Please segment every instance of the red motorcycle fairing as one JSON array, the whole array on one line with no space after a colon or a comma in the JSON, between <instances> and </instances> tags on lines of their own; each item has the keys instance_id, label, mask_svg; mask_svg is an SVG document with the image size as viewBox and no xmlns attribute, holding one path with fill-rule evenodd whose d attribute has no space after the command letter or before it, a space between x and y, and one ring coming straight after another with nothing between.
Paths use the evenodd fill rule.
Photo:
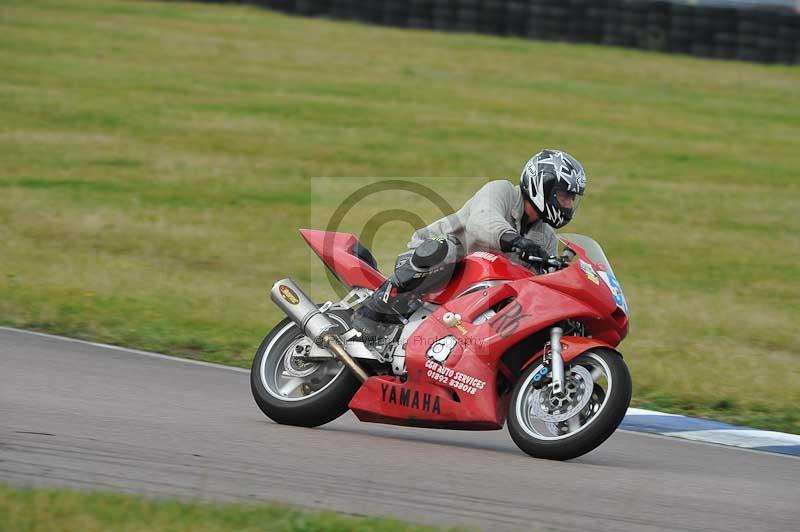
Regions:
<instances>
[{"instance_id":1,"label":"red motorcycle fairing","mask_svg":"<svg viewBox=\"0 0 800 532\"><path fill-rule=\"evenodd\" d=\"M377 289L386 279L381 273L355 255L353 250L359 242L354 235L347 233L331 232L307 229L300 229L301 235L314 251L341 282L348 288L361 287L373 290Z\"/></svg>"},{"instance_id":2,"label":"red motorcycle fairing","mask_svg":"<svg viewBox=\"0 0 800 532\"><path fill-rule=\"evenodd\" d=\"M448 284L439 290L431 292L422 296L425 301L440 305L450 300L463 292L468 288L480 282L496 280L517 280L531 277L532 272L526 268L512 262L504 255L486 252L477 252L467 255L456 269L452 278Z\"/></svg>"},{"instance_id":3,"label":"red motorcycle fairing","mask_svg":"<svg viewBox=\"0 0 800 532\"><path fill-rule=\"evenodd\" d=\"M374 290L380 286L386 279L384 275L362 260L352 251L359 242L356 236L348 233L329 232L309 229L300 229L301 235L309 245L341 282L349 288L362 287ZM458 265L450 282L440 289L429 293L423 296L423 300L439 305L451 299L476 283L493 280L516 280L530 277L533 273L528 269L514 263L503 255L485 252L477 252L466 256L462 263Z\"/></svg>"},{"instance_id":4,"label":"red motorcycle fairing","mask_svg":"<svg viewBox=\"0 0 800 532\"><path fill-rule=\"evenodd\" d=\"M456 430L494 430L502 428L505 417L502 412L488 413L481 410L492 406L489 402L478 403L476 410L460 402L459 398L447 392L444 388L423 382L402 382L395 377L385 376L375 376L364 382L348 406L362 422L370 422L427 428L442 428ZM507 406L507 398L504 402L498 401L497 406L504 411Z\"/></svg>"},{"instance_id":5,"label":"red motorcycle fairing","mask_svg":"<svg viewBox=\"0 0 800 532\"><path fill-rule=\"evenodd\" d=\"M406 378L383 376L370 378L351 400L350 407L361 420L414 426L478 430L503 428L510 394L499 392L497 374L501 373L513 384L516 374L502 362L502 355L522 340L566 319L579 319L593 338L566 336L562 338L564 362L568 362L590 348L617 346L627 332L627 318L622 319L608 287L599 282L577 262L556 273L521 279L474 292L447 302L433 313L413 334L406 346ZM426 355L432 343L452 335L457 343L441 364ZM441 318L448 312L459 314L462 320L453 327L447 327ZM490 319L476 324L475 320L489 309L499 309ZM522 364L523 369L542 357L540 350ZM423 408L416 408L412 399L421 396ZM426 410L424 398L429 397Z\"/></svg>"},{"instance_id":6,"label":"red motorcycle fairing","mask_svg":"<svg viewBox=\"0 0 800 532\"><path fill-rule=\"evenodd\" d=\"M610 349L619 353L614 347L607 343L595 338L591 338L571 336L565 336L561 338L562 350L562 358L566 361L571 360L584 353L594 348L600 347ZM520 371L522 372L541 358L544 350L540 350L527 362L521 367Z\"/></svg>"}]
</instances>

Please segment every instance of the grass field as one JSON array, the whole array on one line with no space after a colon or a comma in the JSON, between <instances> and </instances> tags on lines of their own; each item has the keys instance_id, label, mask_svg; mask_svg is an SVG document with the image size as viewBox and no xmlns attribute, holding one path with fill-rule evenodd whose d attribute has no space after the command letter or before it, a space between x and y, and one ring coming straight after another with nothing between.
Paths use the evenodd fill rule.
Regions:
<instances>
[{"instance_id":1,"label":"grass field","mask_svg":"<svg viewBox=\"0 0 800 532\"><path fill-rule=\"evenodd\" d=\"M570 232L587 232L605 245L633 312L631 334L622 347L634 375L634 404L800 433L800 319L800 182L800 72L798 68L703 60L612 48L400 30L290 17L248 7L133 1L3 1L0 12L0 323L246 367L260 339L281 316L265 296L274 279L290 274L313 287L322 271L294 230L301 226L326 227L326 215L359 180L312 178L423 176L456 207L489 178L515 178L529 155L544 147L560 147L578 156L590 173L589 194ZM393 221L379 230L374 251L383 265L390 264L412 231L408 225ZM401 207L401 196L386 194L346 220L343 230L362 228L369 211ZM437 214L421 204L422 217Z\"/></svg>"},{"instance_id":2,"label":"grass field","mask_svg":"<svg viewBox=\"0 0 800 532\"><path fill-rule=\"evenodd\" d=\"M407 524L391 519L350 517L330 512L314 513L283 505L207 504L172 501L157 501L128 495L55 489L38 490L10 488L0 484L0 530L7 532L103 532L117 530L129 532L139 531L154 532L169 531L206 532L247 531L292 532L325 531L393 532L397 531L420 532L444 529Z\"/></svg>"}]
</instances>

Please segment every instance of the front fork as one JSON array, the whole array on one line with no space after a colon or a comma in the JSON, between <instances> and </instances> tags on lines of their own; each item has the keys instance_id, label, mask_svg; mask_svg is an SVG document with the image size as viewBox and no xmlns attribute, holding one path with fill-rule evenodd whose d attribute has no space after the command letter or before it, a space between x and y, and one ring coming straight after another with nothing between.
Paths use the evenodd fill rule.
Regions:
<instances>
[{"instance_id":1,"label":"front fork","mask_svg":"<svg viewBox=\"0 0 800 532\"><path fill-rule=\"evenodd\" d=\"M552 391L556 394L561 394L564 389L564 363L561 352L561 339L564 331L559 327L553 327L550 332L550 342L549 346L550 361L552 376Z\"/></svg>"}]
</instances>

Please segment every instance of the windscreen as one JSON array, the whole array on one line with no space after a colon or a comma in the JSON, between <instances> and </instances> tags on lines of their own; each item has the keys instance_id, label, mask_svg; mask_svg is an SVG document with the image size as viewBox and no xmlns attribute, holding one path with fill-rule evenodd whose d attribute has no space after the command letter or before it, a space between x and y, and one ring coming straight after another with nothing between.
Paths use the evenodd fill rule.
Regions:
<instances>
[{"instance_id":1,"label":"windscreen","mask_svg":"<svg viewBox=\"0 0 800 532\"><path fill-rule=\"evenodd\" d=\"M610 263L602 249L598 243L588 236L570 233L558 233L559 238L572 242L581 247L586 253L590 260L603 265L605 271L613 275L613 272ZM563 252L563 240L560 246L560 252Z\"/></svg>"},{"instance_id":2,"label":"windscreen","mask_svg":"<svg viewBox=\"0 0 800 532\"><path fill-rule=\"evenodd\" d=\"M562 239L560 243L560 251L563 255L564 240L571 242L583 249L589 259L600 267L601 271L598 272L608 286L611 291L612 295L618 306L628 313L628 306L621 287L614 274L609 261L599 244L591 238L583 235L568 233L560 233L558 236Z\"/></svg>"}]
</instances>

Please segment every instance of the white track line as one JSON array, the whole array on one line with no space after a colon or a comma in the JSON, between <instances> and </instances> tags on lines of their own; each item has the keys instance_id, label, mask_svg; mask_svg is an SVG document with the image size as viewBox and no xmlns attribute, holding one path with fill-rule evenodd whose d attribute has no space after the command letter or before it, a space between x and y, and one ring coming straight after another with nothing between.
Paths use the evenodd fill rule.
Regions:
<instances>
[{"instance_id":1,"label":"white track line","mask_svg":"<svg viewBox=\"0 0 800 532\"><path fill-rule=\"evenodd\" d=\"M791 434L754 429L750 430L738 430L712 429L675 432L675 437L698 441L711 441L725 445L748 448L771 447L795 447L800 445L800 436Z\"/></svg>"},{"instance_id":2,"label":"white track line","mask_svg":"<svg viewBox=\"0 0 800 532\"><path fill-rule=\"evenodd\" d=\"M796 456L788 454L776 453L746 447L734 446L719 442L694 439L688 439L680 437L677 432L673 434L667 433L643 432L629 429L618 428L614 433L623 433L642 437L660 439L660 440L667 439L679 440L681 442L693 445L702 445L727 449L738 452L742 452L755 453L761 455L767 454L771 456L796 460L800 460L800 456Z\"/></svg>"},{"instance_id":3,"label":"white track line","mask_svg":"<svg viewBox=\"0 0 800 532\"><path fill-rule=\"evenodd\" d=\"M251 372L246 369L190 359L177 357L151 352L121 347L107 344L91 342L72 338L32 331L0 326L0 331L4 331L31 335L50 339L64 341L84 345L114 350L120 352L145 356L177 362L215 368L249 374Z\"/></svg>"}]
</instances>

